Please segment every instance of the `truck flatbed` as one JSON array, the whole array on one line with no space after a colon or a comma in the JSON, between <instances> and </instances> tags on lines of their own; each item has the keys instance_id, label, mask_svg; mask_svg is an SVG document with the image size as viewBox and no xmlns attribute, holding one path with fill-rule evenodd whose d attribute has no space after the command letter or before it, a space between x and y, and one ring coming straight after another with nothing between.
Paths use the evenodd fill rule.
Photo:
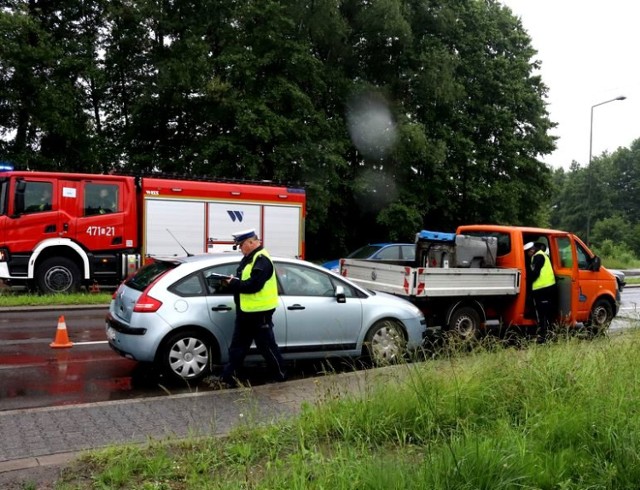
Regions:
<instances>
[{"instance_id":1,"label":"truck flatbed","mask_svg":"<svg viewBox=\"0 0 640 490\"><path fill-rule=\"evenodd\" d=\"M415 298L475 296L515 296L520 292L521 274L518 269L486 268L439 268L416 267L364 260L344 259L341 266L341 274L364 288Z\"/></svg>"}]
</instances>

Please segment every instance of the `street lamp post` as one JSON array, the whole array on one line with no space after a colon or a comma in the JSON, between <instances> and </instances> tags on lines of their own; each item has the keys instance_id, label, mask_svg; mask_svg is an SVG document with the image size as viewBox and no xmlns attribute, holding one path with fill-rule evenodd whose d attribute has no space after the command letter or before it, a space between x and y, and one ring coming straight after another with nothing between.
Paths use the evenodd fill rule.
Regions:
<instances>
[{"instance_id":1,"label":"street lamp post","mask_svg":"<svg viewBox=\"0 0 640 490\"><path fill-rule=\"evenodd\" d=\"M590 137L589 158L587 172L588 173L587 178L588 189L587 200L587 223L586 238L587 246L590 246L590 232L591 210L591 189L592 185L591 178L592 171L591 167L592 161L593 127L593 116L594 108L602 105L616 101L621 101L626 99L626 96L618 96L618 97L595 104L591 106L590 123Z\"/></svg>"}]
</instances>

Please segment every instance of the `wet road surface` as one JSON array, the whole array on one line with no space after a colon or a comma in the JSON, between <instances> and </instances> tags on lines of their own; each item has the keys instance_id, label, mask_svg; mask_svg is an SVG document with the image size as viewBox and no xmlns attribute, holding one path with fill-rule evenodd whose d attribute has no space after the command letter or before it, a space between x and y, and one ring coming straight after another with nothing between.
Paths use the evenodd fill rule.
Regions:
<instances>
[{"instance_id":1,"label":"wet road surface","mask_svg":"<svg viewBox=\"0 0 640 490\"><path fill-rule=\"evenodd\" d=\"M105 340L104 321L107 308L94 309L47 311L34 309L27 312L11 312L3 311L0 315L0 410L7 410L159 396L218 389L202 382L195 386L172 384L151 366L126 359L113 352ZM291 378L313 377L328 371L353 370L353 366L335 362L331 365L307 362L290 366ZM68 337L74 346L67 348L53 348L49 345L54 342L60 314L64 316ZM241 376L244 381L256 386L269 381L265 378L266 370L248 366Z\"/></svg>"},{"instance_id":2,"label":"wet road surface","mask_svg":"<svg viewBox=\"0 0 640 490\"><path fill-rule=\"evenodd\" d=\"M105 340L104 323L107 308L50 310L33 308L28 311L0 311L0 411L7 410L159 396L217 389L203 382L195 386L169 384L165 378L150 366L126 359L112 351ZM612 325L612 330L619 330L636 324L640 317L640 288L627 288L623 293L620 317ZM288 367L291 378L315 377L325 372L354 370L353 360L346 363L298 363ZM69 348L52 348L60 315L64 316L69 339L74 345ZM244 372L244 380L254 386L268 382L265 378L266 370L249 366Z\"/></svg>"},{"instance_id":3,"label":"wet road surface","mask_svg":"<svg viewBox=\"0 0 640 490\"><path fill-rule=\"evenodd\" d=\"M137 363L120 357L113 353L104 340L103 321L106 309L84 310L10 312L3 312L0 321L0 410L100 401L122 398L126 392L131 392L132 376ZM63 314L69 338L74 344L72 348L53 348L49 345L54 341L60 314Z\"/></svg>"}]
</instances>

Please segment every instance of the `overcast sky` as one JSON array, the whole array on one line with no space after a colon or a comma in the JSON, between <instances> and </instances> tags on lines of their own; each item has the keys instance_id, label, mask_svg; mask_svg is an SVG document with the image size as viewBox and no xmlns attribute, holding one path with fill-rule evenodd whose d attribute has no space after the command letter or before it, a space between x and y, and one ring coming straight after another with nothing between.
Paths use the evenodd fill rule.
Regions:
<instances>
[{"instance_id":1,"label":"overcast sky","mask_svg":"<svg viewBox=\"0 0 640 490\"><path fill-rule=\"evenodd\" d=\"M549 90L547 102L551 120L559 124L552 133L559 137L556 151L542 160L554 167L568 168L573 159L585 167L589 159L590 118L592 106L621 95L626 96L627 100L608 103L593 109L593 157L600 156L604 151L613 152L620 147L629 147L634 140L640 137L640 2L632 0L500 0L521 20L531 39L542 65L540 73Z\"/></svg>"}]
</instances>

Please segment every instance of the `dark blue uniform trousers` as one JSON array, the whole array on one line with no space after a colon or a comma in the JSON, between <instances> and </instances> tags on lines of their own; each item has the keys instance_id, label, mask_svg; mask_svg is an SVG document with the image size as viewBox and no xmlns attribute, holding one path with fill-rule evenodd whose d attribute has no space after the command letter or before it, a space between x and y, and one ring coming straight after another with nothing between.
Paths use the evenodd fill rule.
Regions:
<instances>
[{"instance_id":1,"label":"dark blue uniform trousers","mask_svg":"<svg viewBox=\"0 0 640 490\"><path fill-rule=\"evenodd\" d=\"M229 360L222 373L222 381L228 384L235 385L237 372L242 366L251 346L254 340L259 352L265 360L275 381L284 381L285 377L284 363L274 336L272 314L245 314L241 313L236 316L234 332L229 349Z\"/></svg>"}]
</instances>

